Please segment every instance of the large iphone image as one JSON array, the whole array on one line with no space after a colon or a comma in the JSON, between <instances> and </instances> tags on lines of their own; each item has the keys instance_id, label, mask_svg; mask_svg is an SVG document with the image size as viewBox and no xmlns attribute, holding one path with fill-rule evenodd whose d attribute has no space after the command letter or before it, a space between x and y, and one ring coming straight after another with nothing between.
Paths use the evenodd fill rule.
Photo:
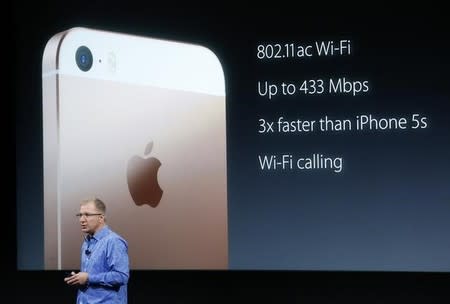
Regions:
<instances>
[{"instance_id":1,"label":"large iphone image","mask_svg":"<svg viewBox=\"0 0 450 304\"><path fill-rule=\"evenodd\" d=\"M73 28L56 35L48 41L43 56L42 68L43 102L44 259L45 269L79 269L80 246L83 238L76 214L81 200L97 196L106 203L106 223L127 239L129 245L130 265L131 269L228 269L227 173L225 83L220 61L211 50L198 45L84 28Z\"/></svg>"}]
</instances>

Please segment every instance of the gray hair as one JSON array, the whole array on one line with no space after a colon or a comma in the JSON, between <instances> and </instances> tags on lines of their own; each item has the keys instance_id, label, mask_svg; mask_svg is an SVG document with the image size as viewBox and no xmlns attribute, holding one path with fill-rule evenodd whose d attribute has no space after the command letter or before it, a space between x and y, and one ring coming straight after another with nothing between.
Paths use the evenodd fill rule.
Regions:
<instances>
[{"instance_id":1,"label":"gray hair","mask_svg":"<svg viewBox=\"0 0 450 304\"><path fill-rule=\"evenodd\" d=\"M98 198L94 197L95 198L91 198L83 200L82 200L80 204L83 205L85 205L92 202L95 206L97 210L101 212L102 214L106 214L106 206L104 202Z\"/></svg>"}]
</instances>

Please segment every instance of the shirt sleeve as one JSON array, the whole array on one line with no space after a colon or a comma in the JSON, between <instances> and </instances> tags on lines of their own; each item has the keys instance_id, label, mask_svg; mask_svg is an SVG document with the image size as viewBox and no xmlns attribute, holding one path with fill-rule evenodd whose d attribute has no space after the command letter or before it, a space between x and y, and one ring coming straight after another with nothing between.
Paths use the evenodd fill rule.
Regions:
<instances>
[{"instance_id":1,"label":"shirt sleeve","mask_svg":"<svg viewBox=\"0 0 450 304\"><path fill-rule=\"evenodd\" d=\"M109 240L109 241L107 246L105 263L105 271L98 273L90 273L88 279L90 285L100 285L112 287L117 287L128 283L129 275L129 270L128 247L126 241L120 238L113 238Z\"/></svg>"}]
</instances>

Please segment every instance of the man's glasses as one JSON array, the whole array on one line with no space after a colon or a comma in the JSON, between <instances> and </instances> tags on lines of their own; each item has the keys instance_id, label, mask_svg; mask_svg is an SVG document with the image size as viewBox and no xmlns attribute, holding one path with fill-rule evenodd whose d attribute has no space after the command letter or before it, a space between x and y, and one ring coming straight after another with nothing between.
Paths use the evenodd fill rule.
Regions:
<instances>
[{"instance_id":1,"label":"man's glasses","mask_svg":"<svg viewBox=\"0 0 450 304\"><path fill-rule=\"evenodd\" d=\"M81 218L84 217L88 218L92 216L104 215L101 213L77 213L76 216L77 218Z\"/></svg>"}]
</instances>

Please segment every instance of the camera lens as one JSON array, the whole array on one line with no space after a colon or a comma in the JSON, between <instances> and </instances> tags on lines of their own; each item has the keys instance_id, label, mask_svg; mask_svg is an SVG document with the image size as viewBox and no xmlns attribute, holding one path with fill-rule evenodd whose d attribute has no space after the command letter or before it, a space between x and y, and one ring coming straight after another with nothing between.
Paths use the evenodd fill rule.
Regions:
<instances>
[{"instance_id":1,"label":"camera lens","mask_svg":"<svg viewBox=\"0 0 450 304\"><path fill-rule=\"evenodd\" d=\"M77 50L75 55L75 59L78 67L83 71L88 71L92 66L93 61L93 57L91 52L88 47L84 46L80 46Z\"/></svg>"}]
</instances>

